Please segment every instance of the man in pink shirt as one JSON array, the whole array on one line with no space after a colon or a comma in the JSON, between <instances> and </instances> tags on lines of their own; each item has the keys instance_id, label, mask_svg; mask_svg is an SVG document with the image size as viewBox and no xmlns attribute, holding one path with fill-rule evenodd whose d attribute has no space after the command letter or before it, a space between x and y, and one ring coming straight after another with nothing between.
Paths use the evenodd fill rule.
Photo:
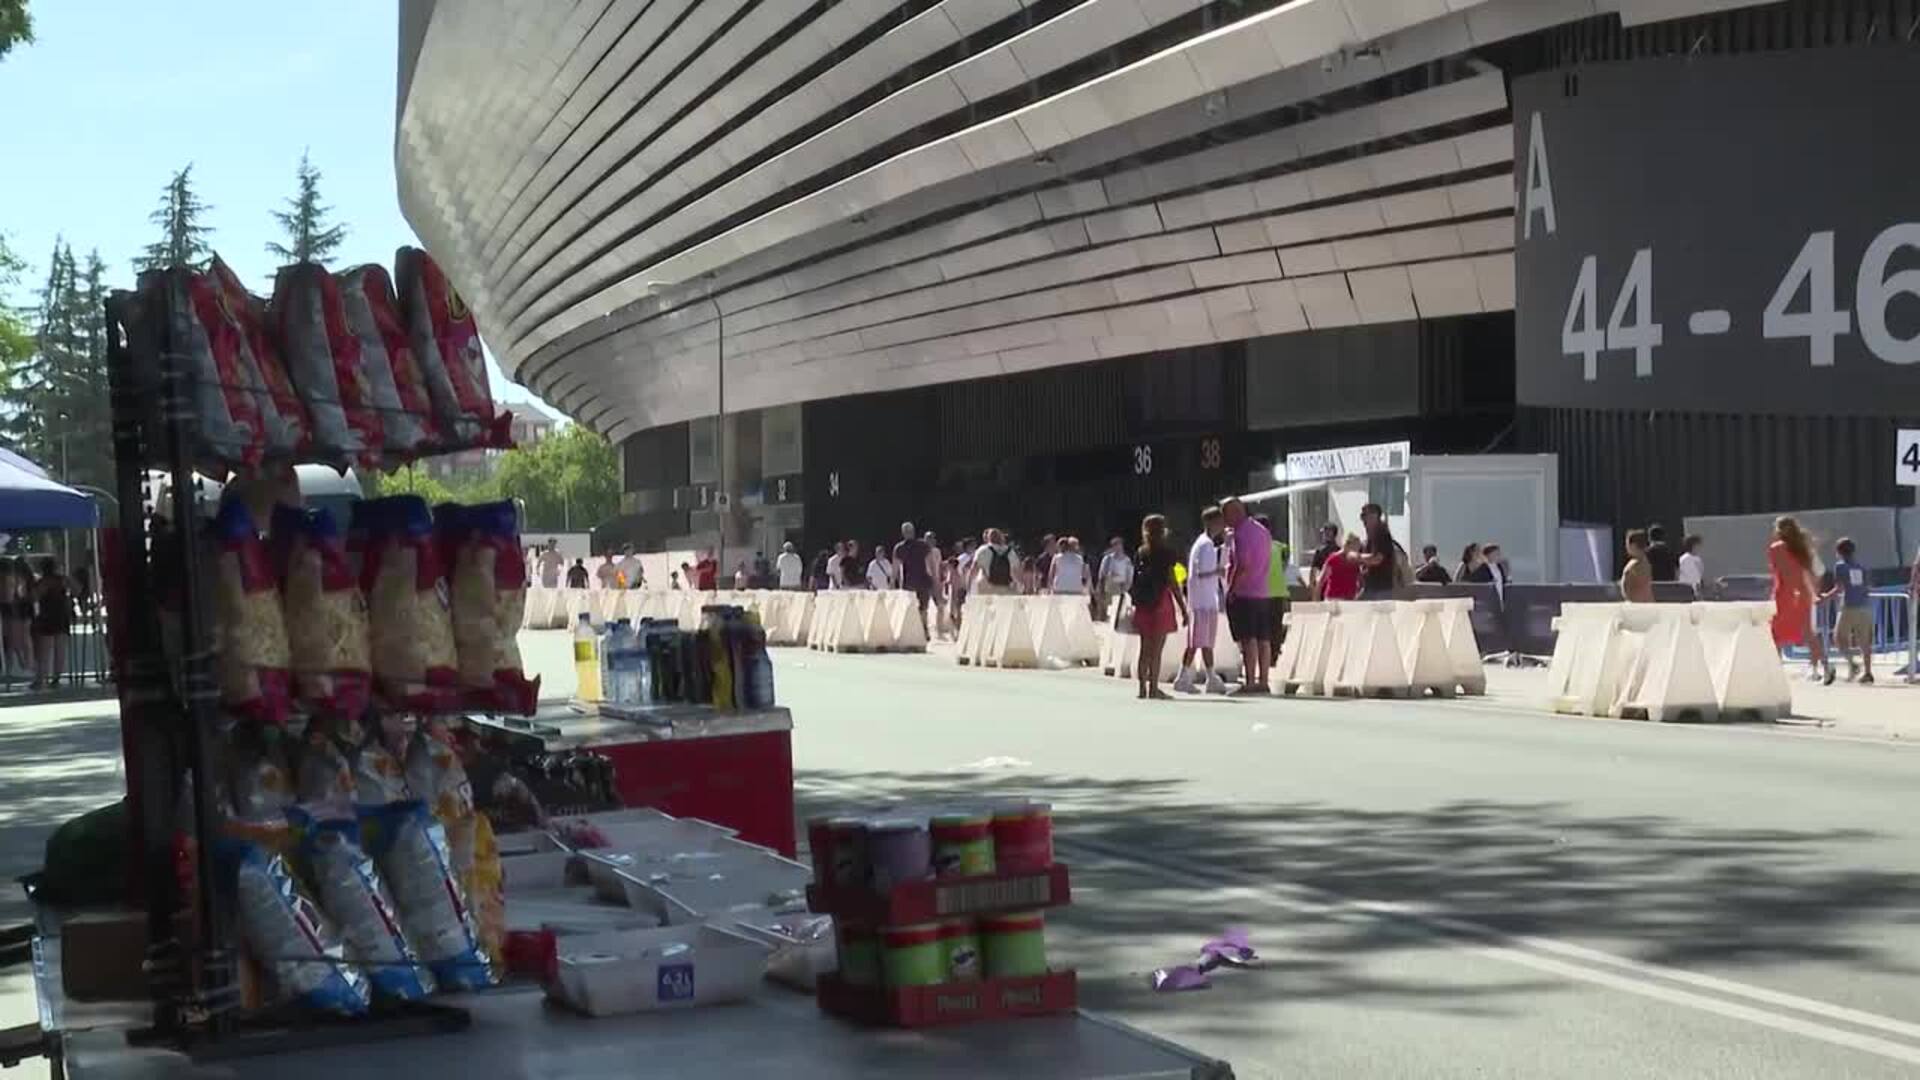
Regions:
<instances>
[{"instance_id":1,"label":"man in pink shirt","mask_svg":"<svg viewBox=\"0 0 1920 1080\"><path fill-rule=\"evenodd\" d=\"M1271 536L1268 530L1252 519L1239 499L1232 497L1221 504L1225 519L1232 533L1229 545L1230 556L1227 579L1229 631L1243 652L1243 683L1235 694L1259 694L1268 692L1267 644L1272 635L1268 589L1268 573L1272 552Z\"/></svg>"}]
</instances>

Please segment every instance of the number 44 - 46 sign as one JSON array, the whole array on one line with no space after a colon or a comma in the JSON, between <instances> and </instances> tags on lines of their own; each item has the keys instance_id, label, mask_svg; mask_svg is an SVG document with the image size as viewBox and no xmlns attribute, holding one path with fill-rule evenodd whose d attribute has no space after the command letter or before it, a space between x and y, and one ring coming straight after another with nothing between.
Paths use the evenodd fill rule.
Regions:
<instances>
[{"instance_id":1,"label":"number 44 - 46 sign","mask_svg":"<svg viewBox=\"0 0 1920 1080\"><path fill-rule=\"evenodd\" d=\"M1896 444L1896 481L1899 485L1920 487L1920 429L1903 429L1898 432Z\"/></svg>"}]
</instances>

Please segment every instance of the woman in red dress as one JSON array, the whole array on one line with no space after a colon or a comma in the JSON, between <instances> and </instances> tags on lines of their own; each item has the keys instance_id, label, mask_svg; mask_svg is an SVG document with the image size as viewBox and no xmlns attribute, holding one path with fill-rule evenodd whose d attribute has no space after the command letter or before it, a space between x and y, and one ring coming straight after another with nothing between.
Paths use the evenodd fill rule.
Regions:
<instances>
[{"instance_id":1,"label":"woman in red dress","mask_svg":"<svg viewBox=\"0 0 1920 1080\"><path fill-rule=\"evenodd\" d=\"M1768 553L1772 582L1772 598L1775 609L1771 624L1773 638L1778 648L1804 644L1809 648L1814 676L1824 670L1824 681L1831 684L1836 674L1826 656L1822 641L1812 626L1813 605L1819 592L1814 576L1812 545L1794 517L1783 516L1776 519Z\"/></svg>"},{"instance_id":2,"label":"woman in red dress","mask_svg":"<svg viewBox=\"0 0 1920 1080\"><path fill-rule=\"evenodd\" d=\"M1174 584L1174 566L1178 558L1167 539L1167 522L1164 515L1152 514L1143 519L1141 528L1142 542L1135 555L1133 581L1129 590L1129 598L1133 605L1133 626L1140 639L1140 653L1136 664L1137 698L1169 699L1159 686L1165 638L1188 618L1185 598Z\"/></svg>"}]
</instances>

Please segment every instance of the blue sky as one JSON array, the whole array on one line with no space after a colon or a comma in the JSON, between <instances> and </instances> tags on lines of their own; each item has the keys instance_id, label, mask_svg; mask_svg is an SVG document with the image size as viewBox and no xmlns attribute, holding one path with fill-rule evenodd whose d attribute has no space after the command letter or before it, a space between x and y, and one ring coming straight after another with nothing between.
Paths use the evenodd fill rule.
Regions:
<instances>
[{"instance_id":1,"label":"blue sky","mask_svg":"<svg viewBox=\"0 0 1920 1080\"><path fill-rule=\"evenodd\" d=\"M192 161L198 193L211 207L212 245L255 289L267 292L276 261L263 246L279 232L270 214L293 192L295 168L304 149L323 174L322 195L350 233L333 264L390 263L397 246L418 243L399 211L392 174L397 17L393 0L334 0L322 5L272 0L190 0L182 4L144 0L31 0L36 40L0 59L0 144L8 164L0 168L0 232L30 267L10 301L29 303L57 235L65 237L80 258L97 247L115 285L131 284L130 258L157 236L147 219L173 171ZM505 381L495 368L495 396L510 401L530 400L526 391Z\"/></svg>"}]
</instances>

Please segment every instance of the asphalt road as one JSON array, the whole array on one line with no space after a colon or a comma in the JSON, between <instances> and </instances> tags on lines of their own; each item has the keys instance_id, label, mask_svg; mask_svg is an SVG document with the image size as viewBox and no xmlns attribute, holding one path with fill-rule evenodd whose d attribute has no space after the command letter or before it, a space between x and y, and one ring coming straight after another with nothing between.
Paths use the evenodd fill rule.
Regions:
<instances>
[{"instance_id":1,"label":"asphalt road","mask_svg":"<svg viewBox=\"0 0 1920 1080\"><path fill-rule=\"evenodd\" d=\"M796 713L795 752L803 811L949 793L1024 794L1056 802L1060 850L1075 866L1076 905L1056 919L1052 950L1082 970L1084 1002L1233 1062L1242 1077L1920 1077L1920 748L1740 729L1662 727L1477 709L1468 701L1405 703L1309 700L1134 702L1130 686L1087 672L973 672L932 657L824 655L786 649L777 656L779 695ZM1189 959L1198 944L1229 924L1249 927L1266 967L1220 976L1211 990L1165 996L1146 989L1151 969Z\"/></svg>"}]
</instances>

